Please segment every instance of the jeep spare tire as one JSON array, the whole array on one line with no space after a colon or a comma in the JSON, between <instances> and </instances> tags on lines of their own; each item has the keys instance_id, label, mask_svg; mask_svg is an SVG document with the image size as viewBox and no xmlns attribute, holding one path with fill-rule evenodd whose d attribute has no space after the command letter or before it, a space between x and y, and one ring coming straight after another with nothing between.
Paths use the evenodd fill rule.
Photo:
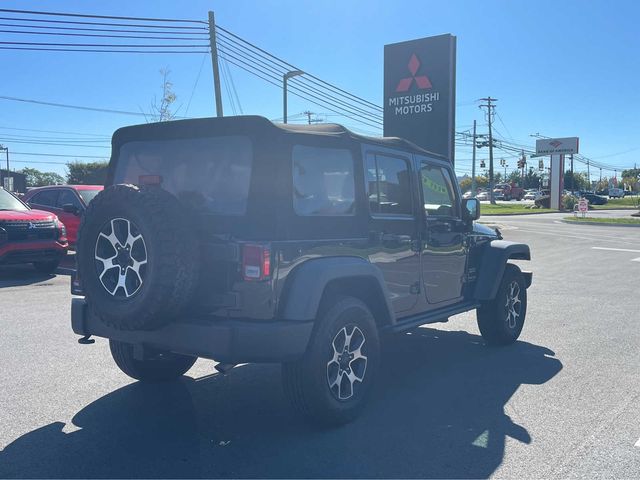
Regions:
<instances>
[{"instance_id":1,"label":"jeep spare tire","mask_svg":"<svg viewBox=\"0 0 640 480\"><path fill-rule=\"evenodd\" d=\"M189 227L188 216L173 195L155 186L114 185L99 193L89 205L82 219L79 231L77 255L78 274L90 308L106 325L123 330L154 329L171 321L191 301L198 277L198 246L194 229Z\"/></svg>"}]
</instances>

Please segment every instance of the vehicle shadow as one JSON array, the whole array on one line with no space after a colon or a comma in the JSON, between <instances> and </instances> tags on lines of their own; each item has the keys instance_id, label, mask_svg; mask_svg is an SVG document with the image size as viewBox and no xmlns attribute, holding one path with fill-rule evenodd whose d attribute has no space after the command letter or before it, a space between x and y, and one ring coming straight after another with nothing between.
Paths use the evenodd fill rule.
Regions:
<instances>
[{"instance_id":1,"label":"vehicle shadow","mask_svg":"<svg viewBox=\"0 0 640 480\"><path fill-rule=\"evenodd\" d=\"M246 365L232 370L228 376L212 375L195 380L187 378L173 384L151 385L135 383L108 394L83 408L72 420L78 430L63 434L63 422L50 423L17 439L0 452L0 477L181 477L278 477L282 478L335 477L475 477L489 477L502 462L507 435L527 444L533 441L524 425L517 425L504 412L505 405L521 384L539 385L552 379L563 367L550 349L522 342L500 349L485 348L479 336L462 332L421 328L410 334L390 338L385 347L380 380L372 400L362 416L352 424L336 429L320 429L294 415L283 397L277 365Z\"/></svg>"},{"instance_id":2,"label":"vehicle shadow","mask_svg":"<svg viewBox=\"0 0 640 480\"><path fill-rule=\"evenodd\" d=\"M0 266L0 288L9 287L24 286L42 282L53 278L57 275L69 276L75 268L75 256L71 254L63 258L58 269L55 274L47 274L41 273L34 269L31 264L5 265Z\"/></svg>"},{"instance_id":3,"label":"vehicle shadow","mask_svg":"<svg viewBox=\"0 0 640 480\"><path fill-rule=\"evenodd\" d=\"M0 266L0 288L22 286L30 285L48 280L54 278L55 275L44 274L37 271L30 265L11 265L9 266Z\"/></svg>"}]
</instances>

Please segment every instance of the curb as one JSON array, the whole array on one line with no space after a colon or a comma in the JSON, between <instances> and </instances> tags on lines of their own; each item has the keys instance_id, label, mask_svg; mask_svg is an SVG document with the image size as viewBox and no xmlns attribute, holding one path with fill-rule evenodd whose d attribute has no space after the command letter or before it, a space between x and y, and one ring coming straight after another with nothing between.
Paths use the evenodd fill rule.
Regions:
<instances>
[{"instance_id":1,"label":"curb","mask_svg":"<svg viewBox=\"0 0 640 480\"><path fill-rule=\"evenodd\" d=\"M577 224L588 225L604 226L613 227L625 227L640 228L640 222L636 224L612 223L602 222L575 221L562 219L560 221L564 223L573 225Z\"/></svg>"},{"instance_id":2,"label":"curb","mask_svg":"<svg viewBox=\"0 0 640 480\"><path fill-rule=\"evenodd\" d=\"M499 216L520 216L539 215L548 214L561 213L563 212L557 211L553 211L535 212L537 211L522 213L491 213L483 214L481 208L481 218L487 216L487 217L492 216L498 217Z\"/></svg>"}]
</instances>

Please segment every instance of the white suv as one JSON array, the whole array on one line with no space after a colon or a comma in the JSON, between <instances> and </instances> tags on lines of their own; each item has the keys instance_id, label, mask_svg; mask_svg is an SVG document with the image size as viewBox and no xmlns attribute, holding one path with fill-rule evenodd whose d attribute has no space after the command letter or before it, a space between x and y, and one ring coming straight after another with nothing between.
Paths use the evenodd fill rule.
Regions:
<instances>
[{"instance_id":1,"label":"white suv","mask_svg":"<svg viewBox=\"0 0 640 480\"><path fill-rule=\"evenodd\" d=\"M624 190L619 188L610 188L608 194L609 198L623 198L624 196Z\"/></svg>"}]
</instances>

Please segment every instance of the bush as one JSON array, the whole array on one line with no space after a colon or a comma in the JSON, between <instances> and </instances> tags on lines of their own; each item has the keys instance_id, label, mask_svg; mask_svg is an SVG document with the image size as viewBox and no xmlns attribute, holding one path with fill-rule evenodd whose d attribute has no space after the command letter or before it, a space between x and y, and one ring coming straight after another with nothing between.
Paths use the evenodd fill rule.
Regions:
<instances>
[{"instance_id":1,"label":"bush","mask_svg":"<svg viewBox=\"0 0 640 480\"><path fill-rule=\"evenodd\" d=\"M578 204L579 199L575 196L570 194L562 196L562 204L564 209L566 210L573 211L574 207Z\"/></svg>"}]
</instances>

